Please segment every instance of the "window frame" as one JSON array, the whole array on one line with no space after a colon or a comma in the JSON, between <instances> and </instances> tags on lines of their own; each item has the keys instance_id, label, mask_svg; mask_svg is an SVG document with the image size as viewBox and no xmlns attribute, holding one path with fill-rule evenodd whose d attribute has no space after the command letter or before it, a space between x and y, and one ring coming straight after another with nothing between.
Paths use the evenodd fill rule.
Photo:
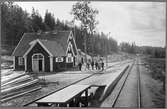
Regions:
<instances>
[{"instance_id":1,"label":"window frame","mask_svg":"<svg viewBox=\"0 0 167 109\"><path fill-rule=\"evenodd\" d=\"M56 57L56 62L63 62L64 61L63 57ZM60 60L59 61L59 59L60 59Z\"/></svg>"},{"instance_id":2,"label":"window frame","mask_svg":"<svg viewBox=\"0 0 167 109\"><path fill-rule=\"evenodd\" d=\"M22 57L18 57L18 65L24 65L24 58Z\"/></svg>"},{"instance_id":3,"label":"window frame","mask_svg":"<svg viewBox=\"0 0 167 109\"><path fill-rule=\"evenodd\" d=\"M66 62L69 63L73 63L74 62L73 57L68 57L66 57ZM70 61L69 62L69 58L72 60Z\"/></svg>"}]
</instances>

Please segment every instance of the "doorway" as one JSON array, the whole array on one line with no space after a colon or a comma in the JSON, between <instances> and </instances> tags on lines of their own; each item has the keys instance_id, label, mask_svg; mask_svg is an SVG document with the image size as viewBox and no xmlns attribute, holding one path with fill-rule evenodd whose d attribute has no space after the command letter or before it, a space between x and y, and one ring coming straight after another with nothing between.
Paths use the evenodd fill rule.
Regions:
<instances>
[{"instance_id":1,"label":"doorway","mask_svg":"<svg viewBox=\"0 0 167 109\"><path fill-rule=\"evenodd\" d=\"M44 71L44 56L40 53L36 53L38 54L33 54L32 59L32 71L36 72L40 72Z\"/></svg>"}]
</instances>

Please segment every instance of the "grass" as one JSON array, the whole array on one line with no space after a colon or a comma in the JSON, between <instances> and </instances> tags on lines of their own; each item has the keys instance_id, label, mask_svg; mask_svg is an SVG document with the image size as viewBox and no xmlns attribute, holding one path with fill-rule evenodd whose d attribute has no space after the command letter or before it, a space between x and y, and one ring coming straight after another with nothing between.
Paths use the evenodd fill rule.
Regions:
<instances>
[{"instance_id":1,"label":"grass","mask_svg":"<svg viewBox=\"0 0 167 109\"><path fill-rule=\"evenodd\" d=\"M156 59L146 58L145 60L148 65L149 65L149 69L151 70L151 76L154 78L152 79L163 81L161 82L165 81L165 59Z\"/></svg>"},{"instance_id":2,"label":"grass","mask_svg":"<svg viewBox=\"0 0 167 109\"><path fill-rule=\"evenodd\" d=\"M145 61L145 63L147 67L150 71L150 75L154 80L159 81L162 85L163 86L159 89L158 89L159 91L155 93L154 91L154 94L155 98L153 100L154 104L155 102L156 107L165 107L165 59L148 58L147 58L146 58L142 61Z\"/></svg>"}]
</instances>

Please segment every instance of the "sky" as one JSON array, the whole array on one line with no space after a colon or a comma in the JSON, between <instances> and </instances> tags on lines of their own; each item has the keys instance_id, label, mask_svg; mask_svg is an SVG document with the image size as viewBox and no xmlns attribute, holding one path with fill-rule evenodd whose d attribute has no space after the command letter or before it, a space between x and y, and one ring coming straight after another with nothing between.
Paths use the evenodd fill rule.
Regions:
<instances>
[{"instance_id":1,"label":"sky","mask_svg":"<svg viewBox=\"0 0 167 109\"><path fill-rule=\"evenodd\" d=\"M117 40L119 42L117 43L124 42L128 42L130 43L135 42L136 45L141 46L151 46L164 47L166 44L166 4L163 2L125 2L93 1L95 2L91 2L91 6L99 11L99 13L96 17L96 18L99 23L97 26L97 32L103 32L109 36ZM32 2L28 1L30 2L16 2L14 3L18 5L23 8L22 9L27 11L29 13L33 12L32 11L32 7L33 7L38 10L38 11L43 18L47 9L50 13L53 13L55 18L60 18L58 19L66 21L70 21L74 18L73 17L70 13L73 5L77 2L73 1L54 1L36 2Z\"/></svg>"}]
</instances>

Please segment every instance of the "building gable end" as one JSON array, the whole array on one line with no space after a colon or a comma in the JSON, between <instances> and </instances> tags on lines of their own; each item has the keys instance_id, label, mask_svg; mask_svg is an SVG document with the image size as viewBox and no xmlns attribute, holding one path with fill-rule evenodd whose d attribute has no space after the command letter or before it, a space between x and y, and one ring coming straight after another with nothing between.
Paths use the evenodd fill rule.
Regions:
<instances>
[{"instance_id":1,"label":"building gable end","mask_svg":"<svg viewBox=\"0 0 167 109\"><path fill-rule=\"evenodd\" d=\"M73 50L73 44L72 46L71 42L69 42L68 45L66 52L66 54L68 54L68 50L71 49L74 57L75 55L75 54Z\"/></svg>"},{"instance_id":2,"label":"building gable end","mask_svg":"<svg viewBox=\"0 0 167 109\"><path fill-rule=\"evenodd\" d=\"M38 40L35 40L34 44L33 42L31 46L26 52L23 56L23 57L27 56L27 55L34 47L38 42L42 48L51 56L53 56L51 52L42 44L43 43L39 41L41 40L36 39Z\"/></svg>"},{"instance_id":3,"label":"building gable end","mask_svg":"<svg viewBox=\"0 0 167 109\"><path fill-rule=\"evenodd\" d=\"M78 54L77 46L76 45L75 39L74 39L72 31L70 33L68 37L67 43L69 44L70 38L72 38L73 42L74 42L74 45L71 45L74 46L75 49L76 49L76 52L77 54L76 55ZM72 48L73 48L73 47Z\"/></svg>"}]
</instances>

